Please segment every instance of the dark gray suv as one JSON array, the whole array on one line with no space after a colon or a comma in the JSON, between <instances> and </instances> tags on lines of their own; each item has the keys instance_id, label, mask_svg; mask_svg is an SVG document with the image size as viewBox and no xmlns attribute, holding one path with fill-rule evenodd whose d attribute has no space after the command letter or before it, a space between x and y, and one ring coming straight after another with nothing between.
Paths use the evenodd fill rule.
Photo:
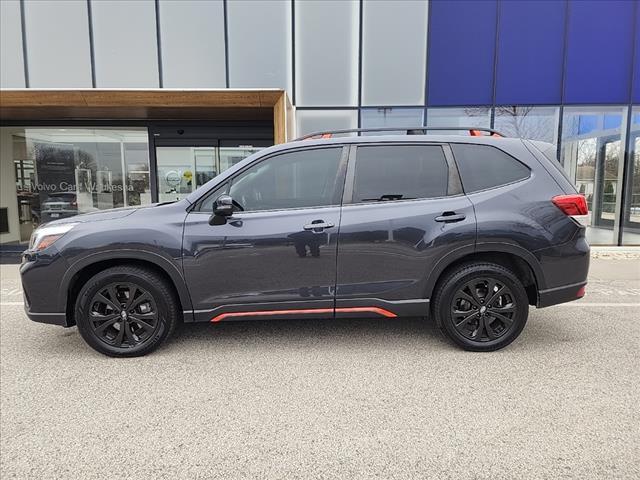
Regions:
<instances>
[{"instance_id":1,"label":"dark gray suv","mask_svg":"<svg viewBox=\"0 0 640 480\"><path fill-rule=\"evenodd\" d=\"M35 231L21 267L26 313L32 320L69 327L76 324L82 336L94 349L111 356L135 356L149 353L170 335L179 322L213 322L254 319L379 317L389 319L408 316L432 317L451 340L467 350L492 351L510 344L525 327L529 306L545 307L583 297L589 265L589 249L580 217L587 214L587 205L553 158L554 146L471 131L472 136L394 135L308 139L268 148L242 161L178 202L87 214L49 223Z\"/></svg>"}]
</instances>

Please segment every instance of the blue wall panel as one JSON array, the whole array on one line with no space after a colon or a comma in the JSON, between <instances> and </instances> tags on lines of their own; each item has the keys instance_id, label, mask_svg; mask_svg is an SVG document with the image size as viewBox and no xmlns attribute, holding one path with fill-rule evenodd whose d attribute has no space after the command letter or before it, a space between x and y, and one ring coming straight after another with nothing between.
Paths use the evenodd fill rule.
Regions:
<instances>
[{"instance_id":1,"label":"blue wall panel","mask_svg":"<svg viewBox=\"0 0 640 480\"><path fill-rule=\"evenodd\" d=\"M496 89L496 104L560 104L564 53L563 48L565 25L566 2L564 0L554 1L524 0L520 1L504 1L500 3Z\"/></svg>"},{"instance_id":2,"label":"blue wall panel","mask_svg":"<svg viewBox=\"0 0 640 480\"><path fill-rule=\"evenodd\" d=\"M429 62L427 74L428 82L428 104L433 106L470 105L478 105L491 104L493 99L493 78L497 8L497 0L463 0L459 1L433 0L429 8L429 31L428 54Z\"/></svg>"},{"instance_id":3,"label":"blue wall panel","mask_svg":"<svg viewBox=\"0 0 640 480\"><path fill-rule=\"evenodd\" d=\"M566 65L565 72L565 103L573 104L586 103L625 103L629 101L634 17L634 2L625 0L609 0L607 1L571 1L569 10Z\"/></svg>"}]
</instances>

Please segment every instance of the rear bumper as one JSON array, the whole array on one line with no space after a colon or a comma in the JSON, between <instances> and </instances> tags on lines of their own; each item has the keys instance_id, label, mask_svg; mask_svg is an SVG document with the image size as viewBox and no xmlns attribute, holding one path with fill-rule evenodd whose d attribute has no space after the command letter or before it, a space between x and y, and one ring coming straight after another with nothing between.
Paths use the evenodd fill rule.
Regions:
<instances>
[{"instance_id":1,"label":"rear bumper","mask_svg":"<svg viewBox=\"0 0 640 480\"><path fill-rule=\"evenodd\" d=\"M67 317L65 313L44 313L32 312L29 310L27 305L25 305L25 312L29 319L36 322L55 325L66 327L72 326L68 324Z\"/></svg>"},{"instance_id":2,"label":"rear bumper","mask_svg":"<svg viewBox=\"0 0 640 480\"><path fill-rule=\"evenodd\" d=\"M539 291L538 294L537 308L541 308L568 302L584 297L586 282L582 282Z\"/></svg>"}]
</instances>

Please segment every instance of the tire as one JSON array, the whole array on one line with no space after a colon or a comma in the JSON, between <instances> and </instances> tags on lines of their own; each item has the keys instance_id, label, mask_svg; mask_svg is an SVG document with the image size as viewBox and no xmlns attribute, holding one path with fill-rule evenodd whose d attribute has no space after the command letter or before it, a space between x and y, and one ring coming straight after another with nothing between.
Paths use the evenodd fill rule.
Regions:
<instances>
[{"instance_id":1,"label":"tire","mask_svg":"<svg viewBox=\"0 0 640 480\"><path fill-rule=\"evenodd\" d=\"M439 283L434 298L433 311L436 321L445 335L456 344L468 351L494 351L505 347L515 340L524 328L528 317L529 305L528 298L524 287L515 274L503 266L491 263L479 262L466 264L447 274Z\"/></svg>"},{"instance_id":2,"label":"tire","mask_svg":"<svg viewBox=\"0 0 640 480\"><path fill-rule=\"evenodd\" d=\"M132 357L144 355L154 350L173 333L180 318L178 303L172 288L161 276L149 269L132 266L118 266L101 271L87 281L79 293L75 307L75 318L81 337L95 350L106 355L116 357Z\"/></svg>"}]
</instances>

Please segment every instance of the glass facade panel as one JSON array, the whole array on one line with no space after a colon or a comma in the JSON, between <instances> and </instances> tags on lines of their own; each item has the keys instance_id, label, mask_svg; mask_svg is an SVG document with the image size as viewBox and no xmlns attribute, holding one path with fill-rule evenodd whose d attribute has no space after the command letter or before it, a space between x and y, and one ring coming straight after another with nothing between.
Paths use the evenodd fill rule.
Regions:
<instances>
[{"instance_id":1,"label":"glass facade panel","mask_svg":"<svg viewBox=\"0 0 640 480\"><path fill-rule=\"evenodd\" d=\"M213 178L223 171L241 161L250 155L264 148L266 142L260 141L242 144L236 141L219 141L212 140L210 145L191 146L187 145L175 146L156 146L156 152L158 187L158 200L162 202L182 199Z\"/></svg>"},{"instance_id":2,"label":"glass facade panel","mask_svg":"<svg viewBox=\"0 0 640 480\"><path fill-rule=\"evenodd\" d=\"M142 0L132 0L125 2L110 0L92 1L92 15L95 61L95 72L97 87L118 87L122 88L143 87L159 87L155 9L154 2Z\"/></svg>"},{"instance_id":3,"label":"glass facade panel","mask_svg":"<svg viewBox=\"0 0 640 480\"><path fill-rule=\"evenodd\" d=\"M412 108L389 108L361 109L361 122L362 128L404 127L423 126L423 121L424 109L420 108L416 109ZM386 134L400 134L405 132L397 131L391 131ZM376 134L374 131L370 134Z\"/></svg>"},{"instance_id":4,"label":"glass facade panel","mask_svg":"<svg viewBox=\"0 0 640 480\"><path fill-rule=\"evenodd\" d=\"M89 35L87 16L87 3L70 0L53 2L25 2L25 19L28 50L27 54L30 83L30 87L92 87ZM57 18L65 18L65 27L61 28L59 22L51 20Z\"/></svg>"},{"instance_id":5,"label":"glass facade panel","mask_svg":"<svg viewBox=\"0 0 640 480\"><path fill-rule=\"evenodd\" d=\"M362 100L364 105L418 105L424 103L427 23L427 1L403 0L391 2L363 2L362 89Z\"/></svg>"},{"instance_id":6,"label":"glass facade panel","mask_svg":"<svg viewBox=\"0 0 640 480\"><path fill-rule=\"evenodd\" d=\"M269 0L255 1L236 1L228 2L229 70L230 86L244 88L262 88L269 87L286 89L291 92L291 2Z\"/></svg>"},{"instance_id":7,"label":"glass facade panel","mask_svg":"<svg viewBox=\"0 0 640 480\"><path fill-rule=\"evenodd\" d=\"M358 114L357 110L299 110L296 112L297 128L297 135L300 136L319 131L326 130L353 129L358 127Z\"/></svg>"},{"instance_id":8,"label":"glass facade panel","mask_svg":"<svg viewBox=\"0 0 640 480\"><path fill-rule=\"evenodd\" d=\"M190 0L163 0L159 5L159 11L162 53L163 86L185 88L226 87L223 2L206 2Z\"/></svg>"},{"instance_id":9,"label":"glass facade panel","mask_svg":"<svg viewBox=\"0 0 640 480\"><path fill-rule=\"evenodd\" d=\"M158 178L158 200L162 202L178 200L184 198L197 188L213 178L220 173L216 146L202 146L198 147L184 146L164 146L156 148L156 154Z\"/></svg>"},{"instance_id":10,"label":"glass facade panel","mask_svg":"<svg viewBox=\"0 0 640 480\"><path fill-rule=\"evenodd\" d=\"M21 21L20 8L20 4L18 0L4 0L0 2L0 87L5 88L20 88L25 87L24 65L23 60Z\"/></svg>"},{"instance_id":11,"label":"glass facade panel","mask_svg":"<svg viewBox=\"0 0 640 480\"><path fill-rule=\"evenodd\" d=\"M9 179L15 181L15 193L17 197L20 228L20 241L27 241L33 228L41 223L92 211L147 204L151 202L149 179L148 136L146 128L36 128L3 129L3 143L10 143L11 157L14 173ZM2 180L2 189L8 188L6 175ZM3 164L8 163L3 147Z\"/></svg>"},{"instance_id":12,"label":"glass facade panel","mask_svg":"<svg viewBox=\"0 0 640 480\"><path fill-rule=\"evenodd\" d=\"M623 207L623 228L622 243L626 245L640 245L640 106L634 106L632 110L629 144L629 156L630 164L628 165L627 178L626 198Z\"/></svg>"},{"instance_id":13,"label":"glass facade panel","mask_svg":"<svg viewBox=\"0 0 640 480\"><path fill-rule=\"evenodd\" d=\"M221 172L240 162L249 156L263 149L264 146L249 144L238 144L238 142L220 142L219 154L220 160L220 170Z\"/></svg>"},{"instance_id":14,"label":"glass facade panel","mask_svg":"<svg viewBox=\"0 0 640 480\"><path fill-rule=\"evenodd\" d=\"M296 95L295 104L303 106L357 106L358 74L358 25L359 5L357 1L349 0L338 2L328 2L316 0L295 1L296 84Z\"/></svg>"},{"instance_id":15,"label":"glass facade panel","mask_svg":"<svg viewBox=\"0 0 640 480\"><path fill-rule=\"evenodd\" d=\"M617 244L617 239L614 234L614 225L617 214L616 205L621 190L620 171L619 166L623 158L621 143L621 127L626 109L621 107L568 107L564 109L562 137L561 158L565 169L580 192L586 196L589 209L589 225L587 229L587 237L591 244Z\"/></svg>"},{"instance_id":16,"label":"glass facade panel","mask_svg":"<svg viewBox=\"0 0 640 480\"><path fill-rule=\"evenodd\" d=\"M559 109L555 107L510 106L509 106L496 106L495 113L494 128L507 136L511 136L543 141L550 143L557 144L557 139L559 115Z\"/></svg>"},{"instance_id":17,"label":"glass facade panel","mask_svg":"<svg viewBox=\"0 0 640 480\"><path fill-rule=\"evenodd\" d=\"M431 108L427 109L427 126L434 127L490 127L490 123L491 107L460 107L458 108ZM431 134L458 134L465 135L465 131L461 131L451 130L453 131L436 132L427 132Z\"/></svg>"}]
</instances>

